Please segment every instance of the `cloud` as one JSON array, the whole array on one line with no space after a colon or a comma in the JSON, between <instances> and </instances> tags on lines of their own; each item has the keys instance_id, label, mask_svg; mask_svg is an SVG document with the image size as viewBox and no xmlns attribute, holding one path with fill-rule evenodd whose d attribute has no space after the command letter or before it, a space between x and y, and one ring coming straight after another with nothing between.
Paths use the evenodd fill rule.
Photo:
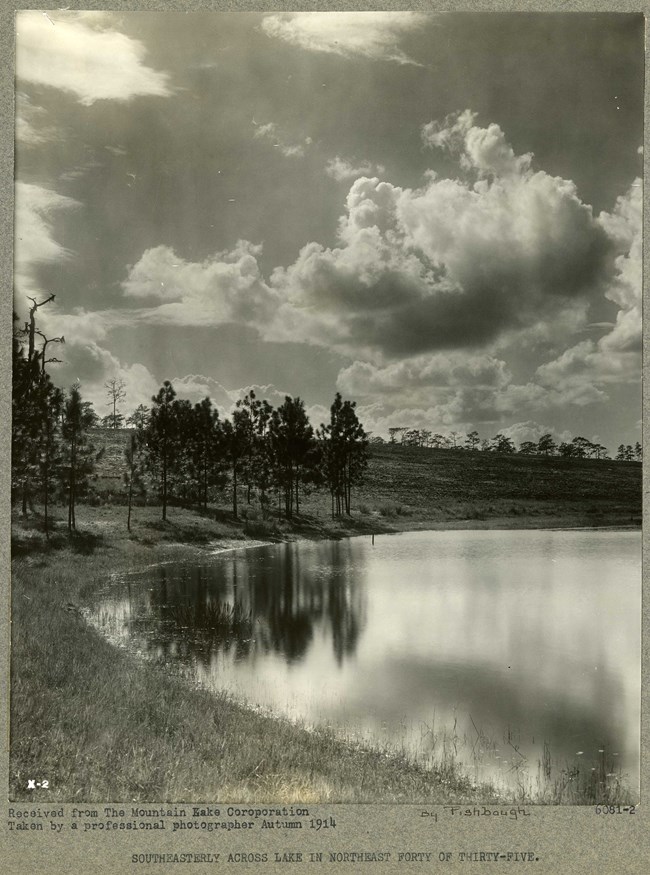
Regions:
<instances>
[{"instance_id":1,"label":"cloud","mask_svg":"<svg viewBox=\"0 0 650 875\"><path fill-rule=\"evenodd\" d=\"M290 143L280 137L278 126L276 123L271 122L256 127L254 137L256 139L268 140L272 142L274 147L285 157L301 158L305 156L306 150L312 143L312 139L307 137L299 141L295 141Z\"/></svg>"},{"instance_id":2,"label":"cloud","mask_svg":"<svg viewBox=\"0 0 650 875\"><path fill-rule=\"evenodd\" d=\"M263 18L262 29L268 36L280 39L306 50L334 54L345 57L361 56L370 59L422 66L403 52L398 43L402 36L418 29L431 19L424 14L407 12L374 12L306 12L275 14Z\"/></svg>"},{"instance_id":3,"label":"cloud","mask_svg":"<svg viewBox=\"0 0 650 875\"><path fill-rule=\"evenodd\" d=\"M281 391L271 384L260 385L256 384L233 389L227 389L219 382L211 377L200 374L192 374L181 377L170 378L178 397L189 399L192 403L197 403L206 397L210 398L219 411L221 416L230 416L238 400L253 391L258 399L268 401L272 406L276 407L282 404L289 392Z\"/></svg>"},{"instance_id":4,"label":"cloud","mask_svg":"<svg viewBox=\"0 0 650 875\"><path fill-rule=\"evenodd\" d=\"M609 331L597 340L585 340L566 350L556 359L539 367L536 376L540 383L566 393L597 391L606 398L605 388L639 381L641 376L642 316L642 187L640 179L636 179L626 194L618 198L613 212L601 212L598 220L615 248L614 271L604 295L619 307L615 322Z\"/></svg>"},{"instance_id":5,"label":"cloud","mask_svg":"<svg viewBox=\"0 0 650 875\"><path fill-rule=\"evenodd\" d=\"M93 340L79 338L72 332L67 332L65 345L56 348L57 358L62 359L62 363L50 366L49 373L55 384L67 390L74 382L79 382L83 399L92 403L96 413L101 417L110 412L105 383L112 378L124 381L126 396L121 412L127 417L140 403L150 407L152 395L156 393L160 384L151 372L141 363L124 364L107 349Z\"/></svg>"},{"instance_id":6,"label":"cloud","mask_svg":"<svg viewBox=\"0 0 650 875\"><path fill-rule=\"evenodd\" d=\"M236 398L215 379L201 374L191 374L181 377L169 378L178 396L189 400L193 403L197 403L208 396L219 411L220 415L229 414L234 405Z\"/></svg>"},{"instance_id":7,"label":"cloud","mask_svg":"<svg viewBox=\"0 0 650 875\"><path fill-rule=\"evenodd\" d=\"M40 265L59 262L71 258L71 252L54 238L52 228L53 217L57 211L80 207L79 203L73 199L59 194L53 190L17 181L15 189L15 268L14 284L18 295L37 295L40 291L35 269ZM16 304L20 308L21 300Z\"/></svg>"},{"instance_id":8,"label":"cloud","mask_svg":"<svg viewBox=\"0 0 650 875\"><path fill-rule=\"evenodd\" d=\"M58 135L56 129L45 121L47 114L44 108L32 102L29 96L23 92L17 91L16 96L16 116L15 133L16 139L22 146L33 147L56 139Z\"/></svg>"},{"instance_id":9,"label":"cloud","mask_svg":"<svg viewBox=\"0 0 650 875\"><path fill-rule=\"evenodd\" d=\"M215 325L233 322L262 325L271 321L278 304L276 293L264 282L257 260L262 248L246 241L239 241L233 249L218 252L201 263L188 262L182 259L168 246L160 246L146 250L138 262L129 269L127 278L122 284L125 295L132 299L153 301L154 305L137 312L131 311L132 318L160 324L193 325Z\"/></svg>"},{"instance_id":10,"label":"cloud","mask_svg":"<svg viewBox=\"0 0 650 875\"><path fill-rule=\"evenodd\" d=\"M20 11L16 17L16 68L18 80L41 86L53 87L74 94L81 104L88 106L101 99L127 100L140 95L168 96L170 92L167 75L147 67L144 63L145 48L141 43L111 28L109 16L54 12L47 14L36 11Z\"/></svg>"},{"instance_id":11,"label":"cloud","mask_svg":"<svg viewBox=\"0 0 650 875\"><path fill-rule=\"evenodd\" d=\"M641 187L636 182L611 211L595 217L590 206L582 202L573 183L533 168L529 156L516 156L497 125L478 128L469 110L427 130L433 145L448 149L463 166L457 178L442 179L430 172L419 189L402 188L375 177L361 176L351 184L337 230L337 246L326 247L314 241L304 246L292 264L275 268L267 280L259 268L260 246L244 241L201 262L186 262L164 245L146 251L122 284L126 297L143 306L128 313L132 321L185 325L219 325L237 321L256 328L263 340L311 343L352 356L353 362L341 370L336 386L364 406L376 430L402 424L435 429L503 426L514 417L532 421L544 411L568 410L606 401L611 386L638 380L641 288ZM601 340L582 340L516 381L503 358L515 352L527 355L532 346L563 350L569 336L589 325L589 308L607 298L619 308L615 321L601 326Z\"/></svg>"},{"instance_id":12,"label":"cloud","mask_svg":"<svg viewBox=\"0 0 650 875\"><path fill-rule=\"evenodd\" d=\"M342 181L363 176L381 176L385 171L384 165L375 165L371 162L367 160L363 161L349 161L337 155L332 159L328 161L325 167L325 173L337 181Z\"/></svg>"},{"instance_id":13,"label":"cloud","mask_svg":"<svg viewBox=\"0 0 650 875\"><path fill-rule=\"evenodd\" d=\"M404 356L426 351L483 345L493 341L507 331L520 331L540 324L584 319L589 301L601 294L611 278L612 244L603 227L594 218L591 208L581 201L572 182L532 171L515 157L511 162L493 159L491 179L439 179L431 173L421 189L404 189L373 177L361 177L352 184L338 228L339 247L326 248L314 242L305 246L292 266L275 271L270 281L305 316L303 329L314 337L324 337L344 351L372 350L383 355ZM477 154L477 171L488 168L488 158Z\"/></svg>"},{"instance_id":14,"label":"cloud","mask_svg":"<svg viewBox=\"0 0 650 875\"><path fill-rule=\"evenodd\" d=\"M443 121L432 121L422 127L421 134L424 144L430 147L442 149L459 158L462 167L468 170L474 169L482 175L495 175L499 176L520 175L529 170L533 156L530 152L517 157L499 125L494 123L485 128L478 127L474 124L477 114L466 108L466 110L448 115Z\"/></svg>"},{"instance_id":15,"label":"cloud","mask_svg":"<svg viewBox=\"0 0 650 875\"><path fill-rule=\"evenodd\" d=\"M533 420L530 420L522 422L518 422L498 430L513 441L518 448L525 441L538 442L542 435L550 434L557 444L572 440L573 434L567 431L558 432L555 427L541 424Z\"/></svg>"},{"instance_id":16,"label":"cloud","mask_svg":"<svg viewBox=\"0 0 650 875\"><path fill-rule=\"evenodd\" d=\"M165 245L146 250L122 284L127 297L149 303L137 318L184 325L241 322L257 327L264 339L301 341L331 348L354 357L377 361L449 350L469 350L524 338L551 338L586 325L589 305L606 294L618 302L630 295L628 275L636 262L629 225L632 205L623 200L611 215L595 218L570 181L532 170L527 160L513 154L496 125L478 129L469 110L451 123L438 125L430 137L457 140L454 150L472 158L473 170L464 178L440 179L431 172L420 189L405 189L374 177L360 176L350 187L337 231L338 245L328 248L315 241L305 244L292 264L275 268L267 281L258 265L259 247L242 240L232 250L218 252L201 263L186 262ZM275 132L274 124L260 126L261 139ZM617 335L624 335L624 315Z\"/></svg>"},{"instance_id":17,"label":"cloud","mask_svg":"<svg viewBox=\"0 0 650 875\"><path fill-rule=\"evenodd\" d=\"M462 386L480 387L495 389L505 386L511 382L512 378L506 363L490 355L467 355L458 353L423 356L402 360L380 367L369 362L357 361L340 371L337 380L337 389L354 397L368 398L379 395L384 397L397 395L402 402L405 395L415 392L429 395L436 390L447 390Z\"/></svg>"}]
</instances>

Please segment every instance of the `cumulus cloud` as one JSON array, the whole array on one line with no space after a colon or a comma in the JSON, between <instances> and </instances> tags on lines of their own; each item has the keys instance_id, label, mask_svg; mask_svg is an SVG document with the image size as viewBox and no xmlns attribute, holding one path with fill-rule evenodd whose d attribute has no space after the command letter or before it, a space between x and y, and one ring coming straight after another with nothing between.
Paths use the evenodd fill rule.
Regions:
<instances>
[{"instance_id":1,"label":"cumulus cloud","mask_svg":"<svg viewBox=\"0 0 650 875\"><path fill-rule=\"evenodd\" d=\"M54 12L46 14L38 11L20 11L16 18L16 70L18 80L41 86L49 86L71 93L84 105L88 106L101 99L126 100L139 95L152 95L165 96L171 93L166 75L147 67L144 61L145 49L141 43L117 31L111 26L110 18L100 15Z\"/></svg>"},{"instance_id":2,"label":"cumulus cloud","mask_svg":"<svg viewBox=\"0 0 650 875\"><path fill-rule=\"evenodd\" d=\"M642 187L641 180L637 178L624 196L619 197L612 213L602 212L598 220L615 247L614 272L604 294L619 307L615 322L609 331L598 340L585 340L564 351L558 358L539 367L536 376L541 384L568 393L581 393L598 392L603 399L608 386L640 381L641 375L642 313Z\"/></svg>"},{"instance_id":3,"label":"cumulus cloud","mask_svg":"<svg viewBox=\"0 0 650 875\"><path fill-rule=\"evenodd\" d=\"M186 325L213 325L235 322L250 324L264 324L272 319L277 300L275 293L264 281L257 260L262 248L247 241L239 241L233 249L221 251L200 263L188 262L182 259L168 246L159 246L145 251L139 261L131 267L122 287L126 296L141 301L148 300L154 304L133 315L134 320L140 318L152 323Z\"/></svg>"},{"instance_id":4,"label":"cumulus cloud","mask_svg":"<svg viewBox=\"0 0 650 875\"><path fill-rule=\"evenodd\" d=\"M214 378L200 374L192 374L181 377L175 377L170 379L178 396L189 400L193 403L197 403L206 397L210 398L222 416L229 416L235 406L237 401L253 390L258 399L268 401L272 406L276 407L282 404L289 392L279 390L272 384L252 384L247 386L231 389L226 388Z\"/></svg>"},{"instance_id":5,"label":"cumulus cloud","mask_svg":"<svg viewBox=\"0 0 650 875\"><path fill-rule=\"evenodd\" d=\"M298 141L288 142L281 137L277 123L270 122L265 124L257 126L254 133L254 138L272 142L274 148L278 150L284 157L293 158L300 158L304 157L306 150L312 143L310 136Z\"/></svg>"},{"instance_id":6,"label":"cumulus cloud","mask_svg":"<svg viewBox=\"0 0 650 875\"><path fill-rule=\"evenodd\" d=\"M82 338L71 332L67 332L65 346L57 347L56 354L63 362L51 366L49 371L54 383L66 389L79 381L84 400L91 401L97 414L101 417L110 412L105 383L114 377L125 382L126 396L121 412L127 417L140 403L150 407L152 395L159 389L159 383L147 367L140 363L124 363L99 343L89 338Z\"/></svg>"},{"instance_id":7,"label":"cumulus cloud","mask_svg":"<svg viewBox=\"0 0 650 875\"><path fill-rule=\"evenodd\" d=\"M375 165L371 162L367 160L363 161L349 160L344 159L337 155L332 159L328 161L325 167L326 174L338 182L363 176L381 176L385 171L384 165Z\"/></svg>"},{"instance_id":8,"label":"cumulus cloud","mask_svg":"<svg viewBox=\"0 0 650 875\"><path fill-rule=\"evenodd\" d=\"M457 353L423 356L397 361L381 367L368 362L356 361L339 372L337 383L338 390L356 397L384 396L398 394L402 400L405 393L423 390L428 393L437 389L445 390L461 386L499 388L509 384L512 378L506 363L490 355L467 355Z\"/></svg>"},{"instance_id":9,"label":"cumulus cloud","mask_svg":"<svg viewBox=\"0 0 650 875\"><path fill-rule=\"evenodd\" d=\"M291 265L276 268L267 281L258 265L259 248L242 240L230 251L219 252L200 263L187 263L165 245L146 250L123 284L126 297L149 302L148 318L155 322L208 325L241 320L257 327L267 340L301 340L372 360L410 357L425 353L482 347L528 332L540 337L586 324L589 304L606 294L619 303L630 297L629 277L636 263L636 239L629 230L634 205L623 199L611 215L595 218L589 205L582 202L572 182L530 169L528 156L515 156L496 125L478 129L469 111L430 130L428 137L451 143L474 163L470 178L440 179L430 173L420 189L401 188L377 177L360 176L351 184L339 223L336 247L326 247L314 241L305 245ZM625 317L621 315L618 336L623 335ZM262 137L268 136L268 126L261 126Z\"/></svg>"},{"instance_id":10,"label":"cumulus cloud","mask_svg":"<svg viewBox=\"0 0 650 875\"><path fill-rule=\"evenodd\" d=\"M500 429L500 432L511 439L518 448L525 441L537 443L543 435L550 434L557 444L572 440L573 434L567 431L559 432L555 427L541 424L533 420L518 422L506 427Z\"/></svg>"},{"instance_id":11,"label":"cumulus cloud","mask_svg":"<svg viewBox=\"0 0 650 875\"><path fill-rule=\"evenodd\" d=\"M228 390L219 382L211 377L200 374L191 374L181 377L169 378L178 396L189 400L193 403L197 403L208 396L221 414L230 412L236 400Z\"/></svg>"},{"instance_id":12,"label":"cumulus cloud","mask_svg":"<svg viewBox=\"0 0 650 875\"><path fill-rule=\"evenodd\" d=\"M37 295L40 291L35 269L40 265L58 262L70 258L72 253L55 239L52 227L55 214L59 211L79 207L79 203L73 199L59 194L53 190L30 184L18 182L15 188L15 269L14 281L16 292L20 295ZM16 304L20 308L20 298Z\"/></svg>"},{"instance_id":13,"label":"cumulus cloud","mask_svg":"<svg viewBox=\"0 0 650 875\"><path fill-rule=\"evenodd\" d=\"M529 170L533 157L532 152L517 156L498 124L492 123L486 129L475 125L477 114L468 110L448 115L443 121L431 121L423 126L421 132L423 141L427 146L442 149L459 158L462 167L468 170L475 170L482 175L495 175L500 176L519 175Z\"/></svg>"},{"instance_id":14,"label":"cumulus cloud","mask_svg":"<svg viewBox=\"0 0 650 875\"><path fill-rule=\"evenodd\" d=\"M448 149L464 165L458 178L442 179L430 172L419 189L402 188L375 177L361 176L350 185L333 248L312 241L303 247L293 263L275 268L265 279L258 264L261 248L244 241L199 263L186 262L164 245L146 251L123 283L125 295L142 308L129 311L132 320L186 325L214 325L237 321L256 327L263 339L318 344L351 356L354 362L339 372L338 389L360 400L378 431L410 416L409 425L436 429L502 423L514 417L534 419L540 412L606 401L609 386L638 378L641 292L641 186L636 182L611 211L595 217L571 182L532 168L531 155L516 156L497 125L479 128L469 110L426 129L431 146ZM570 334L588 325L589 308L606 296L619 310L599 341L583 340L517 382L503 359L515 349L528 349L534 339L560 348Z\"/></svg>"},{"instance_id":15,"label":"cumulus cloud","mask_svg":"<svg viewBox=\"0 0 650 875\"><path fill-rule=\"evenodd\" d=\"M312 332L345 349L372 348L389 356L490 343L506 330L520 330L543 323L584 316L589 300L602 293L611 274L611 242L604 228L594 219L591 208L581 201L572 182L527 169L524 161L516 171L477 180L439 179L430 174L422 189L404 189L375 178L358 178L350 188L338 231L340 245L330 249L313 242L305 246L292 266L276 271L271 282L310 317L322 316ZM330 318L335 308L339 319Z\"/></svg>"},{"instance_id":16,"label":"cumulus cloud","mask_svg":"<svg viewBox=\"0 0 650 875\"><path fill-rule=\"evenodd\" d=\"M399 43L402 36L418 29L430 19L424 14L408 12L373 12L302 12L266 15L262 23L262 29L268 36L280 39L309 51L323 52L348 57L360 56L365 58L421 66L400 48Z\"/></svg>"}]
</instances>

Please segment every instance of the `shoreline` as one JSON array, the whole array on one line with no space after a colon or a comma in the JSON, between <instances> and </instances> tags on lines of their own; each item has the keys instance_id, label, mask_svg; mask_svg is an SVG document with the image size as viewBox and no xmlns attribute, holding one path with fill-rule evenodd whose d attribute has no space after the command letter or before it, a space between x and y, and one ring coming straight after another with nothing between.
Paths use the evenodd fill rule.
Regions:
<instances>
[{"instance_id":1,"label":"shoreline","mask_svg":"<svg viewBox=\"0 0 650 875\"><path fill-rule=\"evenodd\" d=\"M490 785L477 786L456 760L431 770L400 756L336 736L319 726L310 729L235 699L232 694L198 688L193 679L113 642L83 615L97 605L98 590L113 576L139 573L156 564L208 559L234 551L293 541L333 539L414 531L576 529L574 515L550 519L529 518L478 520L399 519L371 527L316 525L277 532L272 539L248 536L241 530L209 522L210 537L196 538L207 533L206 521L189 512L175 509L168 524L141 513L128 535L120 508L111 508L112 514L85 507L78 515L80 531L72 538L58 535L49 542L19 519L14 529L18 546L12 557L12 735L10 787L12 801L47 800L23 789L20 778L36 755L56 781L56 793L48 792L47 801L66 801L81 793L89 800L132 798L146 802L212 795L239 802L273 798L288 801L417 803L503 802L503 792ZM592 798L573 795L569 798L527 798L529 804L591 804ZM603 526L580 526L595 531L640 529L611 519ZM221 755L214 761L214 739L220 739ZM119 757L119 773L109 767ZM619 787L619 799L628 791Z\"/></svg>"}]
</instances>

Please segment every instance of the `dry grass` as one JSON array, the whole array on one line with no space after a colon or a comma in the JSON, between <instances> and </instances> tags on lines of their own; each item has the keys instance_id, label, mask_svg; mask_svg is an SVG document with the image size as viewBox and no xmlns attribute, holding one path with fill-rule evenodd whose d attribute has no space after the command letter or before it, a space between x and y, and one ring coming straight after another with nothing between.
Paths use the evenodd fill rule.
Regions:
<instances>
[{"instance_id":1,"label":"dry grass","mask_svg":"<svg viewBox=\"0 0 650 875\"><path fill-rule=\"evenodd\" d=\"M207 515L172 506L163 524L158 507L134 508L131 535L126 533L126 508L119 504L119 481L110 503L77 508L79 534L69 540L61 521L47 543L36 518L14 525L10 798L34 801L176 801L200 798L243 801L377 801L394 802L501 801L492 787L477 787L462 773L453 757L429 771L406 759L344 742L329 732L309 732L290 723L251 712L224 697L189 687L182 678L112 646L85 622L74 606L92 603L94 591L112 572L144 567L152 563L200 555L203 550L246 543L246 534L272 538L327 537L410 528L640 524L641 481L639 464L550 459L448 451L384 448L373 453L365 485L353 494L354 515L342 521L329 519L329 496L318 492L301 502L301 517L293 522L231 519L227 497ZM537 802L608 802L626 798L624 787L598 785L598 771L537 785ZM50 790L26 791L26 779L37 774L50 780Z\"/></svg>"},{"instance_id":2,"label":"dry grass","mask_svg":"<svg viewBox=\"0 0 650 875\"><path fill-rule=\"evenodd\" d=\"M78 543L35 551L14 560L11 725L11 798L35 801L140 801L218 798L222 801L441 801L495 797L490 788L475 789L470 780L448 768L444 774L426 770L405 759L343 741L326 731L316 732L245 709L231 699L189 686L186 680L167 669L138 659L110 644L85 622L76 606L92 602L95 588L114 571L150 564L153 550L137 542L107 536L77 553ZM49 780L49 790L26 791L27 779L36 773ZM161 543L155 551L155 559L179 558L179 549Z\"/></svg>"}]
</instances>

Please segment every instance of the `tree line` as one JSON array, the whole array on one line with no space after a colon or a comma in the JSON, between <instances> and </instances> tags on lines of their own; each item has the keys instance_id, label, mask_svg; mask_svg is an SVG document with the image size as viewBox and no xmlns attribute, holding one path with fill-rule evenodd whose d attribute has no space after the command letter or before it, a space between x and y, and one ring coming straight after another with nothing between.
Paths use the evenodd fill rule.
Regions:
<instances>
[{"instance_id":1,"label":"tree line","mask_svg":"<svg viewBox=\"0 0 650 875\"><path fill-rule=\"evenodd\" d=\"M579 435L568 441L556 442L551 433L544 434L536 441L522 441L518 448L510 437L500 433L489 439L481 438L478 431L471 431L464 438L459 432L453 431L446 435L436 433L423 429L413 429L405 427L391 427L389 431L389 445L415 446L442 449L459 449L507 454L558 456L565 458L581 458L610 459L607 447ZM642 461L642 446L639 441L634 446L619 444L615 461ZM381 437L370 437L370 444L386 443Z\"/></svg>"},{"instance_id":2,"label":"tree line","mask_svg":"<svg viewBox=\"0 0 650 875\"><path fill-rule=\"evenodd\" d=\"M237 402L230 418L221 416L209 397L195 404L178 397L170 381L165 381L149 407L140 405L126 421L119 409L125 397L125 383L115 378L106 384L110 413L101 422L90 403L83 400L78 383L65 392L54 385L45 367L48 338L37 349L35 319L38 308L53 300L52 296L40 302L34 301L25 328L14 327L13 342L12 465L12 499L21 502L24 515L36 500L42 504L46 536L51 528L50 511L52 501L66 501L70 533L76 528L75 510L77 501L88 493L101 453L92 445L93 430L100 424L114 428L130 425L124 461L124 478L128 507L127 525L130 530L132 505L136 497L154 492L161 505L164 521L171 501L207 508L222 491L230 489L233 517L238 518L240 497L245 491L247 504L256 497L265 516L274 498L288 520L300 512L300 499L314 489L326 489L330 492L332 517L350 513L352 488L361 482L367 463L368 438L356 413L356 403L336 394L328 421L316 429L310 424L302 398L287 396L277 409L251 391Z\"/></svg>"},{"instance_id":3,"label":"tree line","mask_svg":"<svg viewBox=\"0 0 650 875\"><path fill-rule=\"evenodd\" d=\"M367 437L356 413L356 402L344 400L338 392L330 409L330 420L315 430L309 421L302 398L287 396L277 409L251 391L237 402L230 418L222 418L209 397L193 405L188 400L178 398L171 383L166 380L148 408L141 405L130 420L134 427L129 437L127 484L130 494L149 476L155 483L165 520L170 498L199 505L206 509L215 492L230 488L233 517L239 517L240 494L245 491L247 504L256 497L264 516L274 498L288 520L300 512L300 498L315 489L324 488L330 491L332 517L351 513L351 494L353 486L360 483L367 464Z\"/></svg>"}]
</instances>

